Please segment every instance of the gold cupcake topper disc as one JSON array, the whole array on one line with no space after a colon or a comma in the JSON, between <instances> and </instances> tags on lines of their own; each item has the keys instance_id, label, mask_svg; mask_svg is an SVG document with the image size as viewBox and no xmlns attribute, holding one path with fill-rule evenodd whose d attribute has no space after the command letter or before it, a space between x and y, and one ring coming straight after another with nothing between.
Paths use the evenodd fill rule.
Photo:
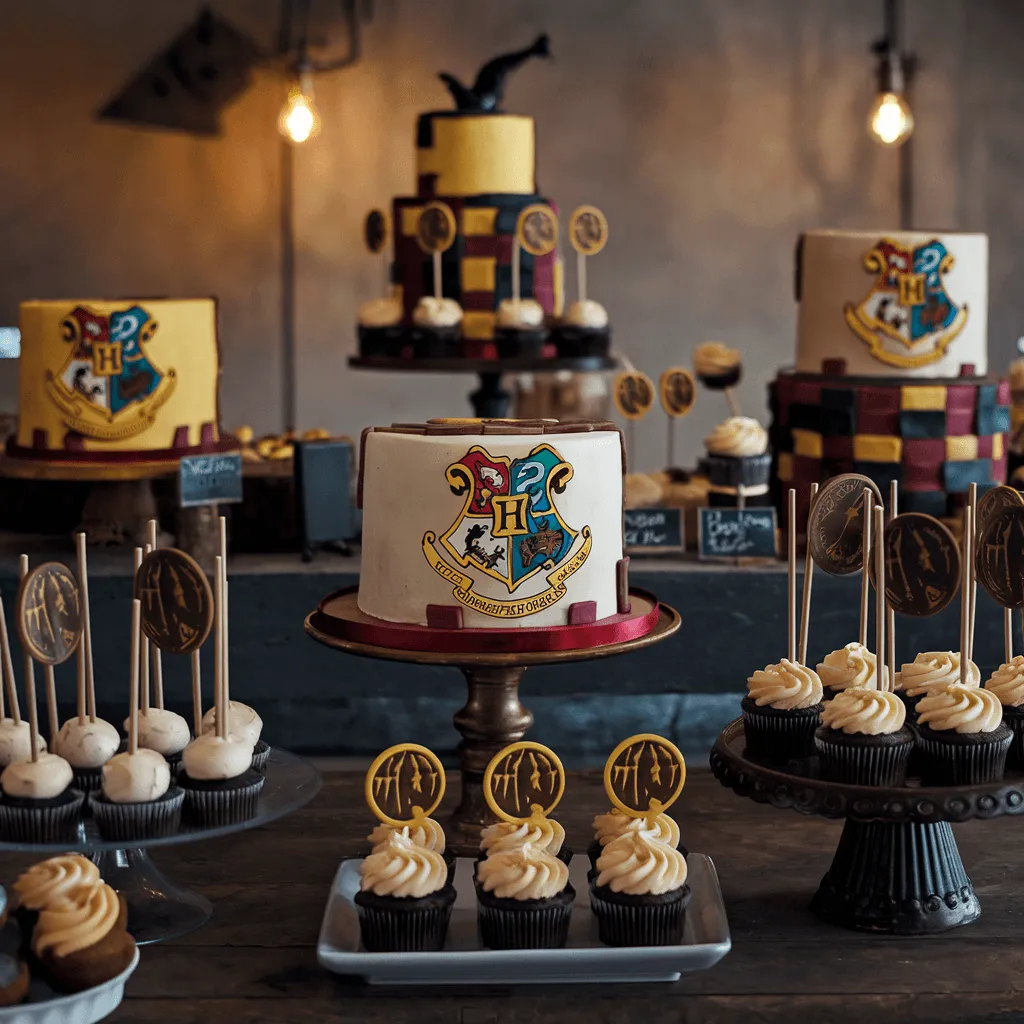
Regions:
<instances>
[{"instance_id":1,"label":"gold cupcake topper disc","mask_svg":"<svg viewBox=\"0 0 1024 1024\"><path fill-rule=\"evenodd\" d=\"M489 808L500 819L517 825L537 817L546 817L554 811L564 793L565 773L561 761L551 749L541 744L529 741L519 741L504 748L493 757L486 769L483 782L484 796Z\"/></svg>"},{"instance_id":2,"label":"gold cupcake topper disc","mask_svg":"<svg viewBox=\"0 0 1024 1024\"><path fill-rule=\"evenodd\" d=\"M604 769L604 787L613 807L634 818L645 817L652 819L669 808L678 798L684 786L686 774L685 761L681 752L671 741L655 734L639 734L622 741L609 756Z\"/></svg>"},{"instance_id":3,"label":"gold cupcake topper disc","mask_svg":"<svg viewBox=\"0 0 1024 1024\"><path fill-rule=\"evenodd\" d=\"M545 204L535 203L527 206L519 214L516 225L516 239L523 250L534 256L545 256L555 249L558 239L558 222L553 210Z\"/></svg>"},{"instance_id":4,"label":"gold cupcake topper disc","mask_svg":"<svg viewBox=\"0 0 1024 1024\"><path fill-rule=\"evenodd\" d=\"M371 765L365 777L365 799L371 811L383 823L396 827L411 825L429 816L439 806L445 791L446 781L443 766L435 754L426 747L412 743L394 745L382 752Z\"/></svg>"}]
</instances>

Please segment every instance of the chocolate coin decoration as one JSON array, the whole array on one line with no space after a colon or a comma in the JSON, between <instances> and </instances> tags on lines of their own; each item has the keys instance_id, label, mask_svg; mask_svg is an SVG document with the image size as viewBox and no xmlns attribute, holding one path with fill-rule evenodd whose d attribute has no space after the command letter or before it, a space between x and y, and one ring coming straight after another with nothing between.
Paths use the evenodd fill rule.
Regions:
<instances>
[{"instance_id":1,"label":"chocolate coin decoration","mask_svg":"<svg viewBox=\"0 0 1024 1024\"><path fill-rule=\"evenodd\" d=\"M378 254L386 248L389 229L388 215L380 209L374 209L367 215L364 227L364 242L371 253Z\"/></svg>"},{"instance_id":2,"label":"chocolate coin decoration","mask_svg":"<svg viewBox=\"0 0 1024 1024\"><path fill-rule=\"evenodd\" d=\"M647 415L653 405L655 395L654 384L644 372L632 370L621 373L615 379L613 393L615 404L621 415L631 420L638 420Z\"/></svg>"},{"instance_id":3,"label":"chocolate coin decoration","mask_svg":"<svg viewBox=\"0 0 1024 1024\"><path fill-rule=\"evenodd\" d=\"M955 537L943 523L926 514L913 512L896 516L885 528L883 538L885 566L885 596L893 610L905 615L920 617L936 614L952 602L959 589L961 574L961 553Z\"/></svg>"},{"instance_id":4,"label":"chocolate coin decoration","mask_svg":"<svg viewBox=\"0 0 1024 1024\"><path fill-rule=\"evenodd\" d=\"M1007 486L998 486L990 489L980 496L977 501L976 518L976 537L981 535L991 518L1002 509L1024 505L1024 498L1016 488Z\"/></svg>"},{"instance_id":5,"label":"chocolate coin decoration","mask_svg":"<svg viewBox=\"0 0 1024 1024\"><path fill-rule=\"evenodd\" d=\"M199 649L206 639L213 625L214 601L211 586L201 567L187 553L171 548L158 548L143 559L135 579L135 596L141 601L141 626L147 638L162 651L174 654L186 654Z\"/></svg>"},{"instance_id":6,"label":"chocolate coin decoration","mask_svg":"<svg viewBox=\"0 0 1024 1024\"><path fill-rule=\"evenodd\" d=\"M444 769L436 755L426 747L412 743L394 745L382 752L372 763L365 777L364 793L367 804L378 819L387 824L397 827L415 823L417 819L429 816L439 805L445 792L446 780Z\"/></svg>"},{"instance_id":7,"label":"chocolate coin decoration","mask_svg":"<svg viewBox=\"0 0 1024 1024\"><path fill-rule=\"evenodd\" d=\"M565 774L561 761L549 747L529 741L519 741L504 748L495 755L487 766L483 781L484 797L493 813L500 819L514 823L521 823L536 815L547 816L556 808L564 792Z\"/></svg>"},{"instance_id":8,"label":"chocolate coin decoration","mask_svg":"<svg viewBox=\"0 0 1024 1024\"><path fill-rule=\"evenodd\" d=\"M671 367L663 372L659 381L659 395L662 406L669 417L678 418L688 415L694 404L696 392L694 378L690 371L681 367Z\"/></svg>"},{"instance_id":9,"label":"chocolate coin decoration","mask_svg":"<svg viewBox=\"0 0 1024 1024\"><path fill-rule=\"evenodd\" d=\"M1017 608L1024 606L1024 506L1011 506L1003 509L991 516L977 541L977 553L976 566L978 580L994 600L1005 607Z\"/></svg>"},{"instance_id":10,"label":"chocolate coin decoration","mask_svg":"<svg viewBox=\"0 0 1024 1024\"><path fill-rule=\"evenodd\" d=\"M632 817L641 817L651 813L660 813L673 804L682 791L686 776L685 761L681 752L671 741L655 734L639 734L630 737L619 744L608 758L604 770L604 783L606 792L613 806Z\"/></svg>"},{"instance_id":11,"label":"chocolate coin decoration","mask_svg":"<svg viewBox=\"0 0 1024 1024\"><path fill-rule=\"evenodd\" d=\"M863 561L863 534L864 490L867 486L873 493L877 504L882 505L880 492L872 480L859 474L845 474L825 481L811 509L808 525L808 542L812 557L817 565L832 576L848 575L861 569Z\"/></svg>"},{"instance_id":12,"label":"chocolate coin decoration","mask_svg":"<svg viewBox=\"0 0 1024 1024\"><path fill-rule=\"evenodd\" d=\"M569 235L572 246L580 255L593 256L600 252L608 241L608 223L604 214L597 207L586 205L578 207L572 214L569 223Z\"/></svg>"},{"instance_id":13,"label":"chocolate coin decoration","mask_svg":"<svg viewBox=\"0 0 1024 1024\"><path fill-rule=\"evenodd\" d=\"M47 562L29 572L21 583L17 599L17 622L20 639L35 661L56 666L66 661L76 649L82 634L83 625L82 612L78 582L70 569L59 562Z\"/></svg>"},{"instance_id":14,"label":"chocolate coin decoration","mask_svg":"<svg viewBox=\"0 0 1024 1024\"><path fill-rule=\"evenodd\" d=\"M456 221L454 213L447 204L440 202L431 202L424 207L418 218L416 228L416 240L421 250L427 253L443 252L453 244L456 236Z\"/></svg>"},{"instance_id":15,"label":"chocolate coin decoration","mask_svg":"<svg viewBox=\"0 0 1024 1024\"><path fill-rule=\"evenodd\" d=\"M516 226L516 237L522 249L534 256L545 256L555 249L558 239L558 225L557 218L551 207L541 203L535 203L524 208L519 215Z\"/></svg>"}]
</instances>

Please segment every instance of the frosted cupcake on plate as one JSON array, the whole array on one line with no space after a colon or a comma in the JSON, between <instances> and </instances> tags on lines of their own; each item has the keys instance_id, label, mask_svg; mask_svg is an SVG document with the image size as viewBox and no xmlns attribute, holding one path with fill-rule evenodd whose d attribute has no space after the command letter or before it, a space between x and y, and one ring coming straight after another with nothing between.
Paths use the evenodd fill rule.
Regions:
<instances>
[{"instance_id":1,"label":"frosted cupcake on plate","mask_svg":"<svg viewBox=\"0 0 1024 1024\"><path fill-rule=\"evenodd\" d=\"M604 849L611 842L628 833L643 830L647 831L652 838L676 849L685 857L688 853L680 838L680 830L676 820L664 813L659 813L649 822L644 818L633 817L613 806L609 811L598 815L593 820L594 838L587 850L592 870L596 869L597 861Z\"/></svg>"},{"instance_id":2,"label":"frosted cupcake on plate","mask_svg":"<svg viewBox=\"0 0 1024 1024\"><path fill-rule=\"evenodd\" d=\"M822 684L826 701L834 697L849 688L864 689L878 689L876 655L858 642L852 642L826 656L815 668ZM887 670L883 665L882 675L884 680L888 679Z\"/></svg>"},{"instance_id":3,"label":"frosted cupcake on plate","mask_svg":"<svg viewBox=\"0 0 1024 1024\"><path fill-rule=\"evenodd\" d=\"M899 697L887 691L850 687L825 704L821 714L822 723L815 733L815 744L820 760L822 777L832 781L856 785L899 786L905 782L908 761L914 746L914 735L905 725L906 709Z\"/></svg>"},{"instance_id":4,"label":"frosted cupcake on plate","mask_svg":"<svg viewBox=\"0 0 1024 1024\"><path fill-rule=\"evenodd\" d=\"M921 698L943 691L950 684L960 684L960 656L958 652L947 651L943 652L924 652L917 655L913 662L903 664L895 679L895 691L907 705L908 712L915 712ZM981 680L979 667L970 660L967 667L967 686L978 687Z\"/></svg>"},{"instance_id":5,"label":"frosted cupcake on plate","mask_svg":"<svg viewBox=\"0 0 1024 1024\"><path fill-rule=\"evenodd\" d=\"M54 742L54 752L64 758L73 769L73 786L87 795L99 789L102 781L102 767L120 750L121 736L113 725L99 718L91 719L86 715L83 722L77 716L65 721Z\"/></svg>"},{"instance_id":6,"label":"frosted cupcake on plate","mask_svg":"<svg viewBox=\"0 0 1024 1024\"><path fill-rule=\"evenodd\" d=\"M507 298L499 303L496 320L495 336L499 357L504 358L537 358L541 356L548 333L545 323L544 309L537 300L526 298Z\"/></svg>"},{"instance_id":7,"label":"frosted cupcake on plate","mask_svg":"<svg viewBox=\"0 0 1024 1024\"><path fill-rule=\"evenodd\" d=\"M271 748L269 744L261 738L263 723L261 716L251 707L239 701L232 700L228 701L228 737L241 740L254 748L252 767L261 772L265 771ZM202 720L202 730L204 734L216 732L216 705L205 713Z\"/></svg>"},{"instance_id":8,"label":"frosted cupcake on plate","mask_svg":"<svg viewBox=\"0 0 1024 1024\"><path fill-rule=\"evenodd\" d=\"M917 740L920 756L922 785L966 785L1000 781L1003 777L1007 756L1013 737L1010 727L1003 723L1003 707L998 696L992 690L955 683L930 692L919 700L917 707Z\"/></svg>"},{"instance_id":9,"label":"frosted cupcake on plate","mask_svg":"<svg viewBox=\"0 0 1024 1024\"><path fill-rule=\"evenodd\" d=\"M463 309L454 299L425 296L420 298L413 312L412 348L415 356L421 358L438 358L460 355L461 326L463 319Z\"/></svg>"},{"instance_id":10,"label":"frosted cupcake on plate","mask_svg":"<svg viewBox=\"0 0 1024 1024\"><path fill-rule=\"evenodd\" d=\"M558 857L567 864L571 861L572 851L564 846L565 830L560 823L539 812L520 822L500 821L481 830L479 859L529 843L532 847Z\"/></svg>"},{"instance_id":11,"label":"frosted cupcake on plate","mask_svg":"<svg viewBox=\"0 0 1024 1024\"><path fill-rule=\"evenodd\" d=\"M399 832L412 841L414 845L428 849L442 856L448 868L448 876L449 882L453 881L457 860L455 856L447 847L445 833L439 822L430 817L418 817L412 824L397 826L381 822L371 832L366 839L371 845L371 853L380 853L386 849L392 833Z\"/></svg>"},{"instance_id":12,"label":"frosted cupcake on plate","mask_svg":"<svg viewBox=\"0 0 1024 1024\"><path fill-rule=\"evenodd\" d=\"M707 387L714 390L722 390L735 386L740 380L742 369L742 361L740 352L720 342L713 341L700 344L694 351L693 367L695 375Z\"/></svg>"},{"instance_id":13,"label":"frosted cupcake on plate","mask_svg":"<svg viewBox=\"0 0 1024 1024\"><path fill-rule=\"evenodd\" d=\"M996 695L1002 705L1004 723L1011 729L1014 738L1008 755L1007 766L1013 768L1024 768L1024 656L1018 655L999 667L985 684L985 688Z\"/></svg>"},{"instance_id":14,"label":"frosted cupcake on plate","mask_svg":"<svg viewBox=\"0 0 1024 1024\"><path fill-rule=\"evenodd\" d=\"M156 751L139 747L135 751L117 754L103 766L101 789L90 794L89 801L91 811L103 838L108 841L124 841L156 838L176 833L179 825L184 794L178 786L172 784L170 767L164 756Z\"/></svg>"},{"instance_id":15,"label":"frosted cupcake on plate","mask_svg":"<svg viewBox=\"0 0 1024 1024\"><path fill-rule=\"evenodd\" d=\"M39 753L35 761L31 760L9 764L0 775L0 837L8 842L39 843L56 843L74 838L86 795L73 787L73 772L71 766L63 757L50 753Z\"/></svg>"},{"instance_id":16,"label":"frosted cupcake on plate","mask_svg":"<svg viewBox=\"0 0 1024 1024\"><path fill-rule=\"evenodd\" d=\"M400 355L405 336L405 331L402 325L403 309L401 301L396 295L377 297L364 302L359 306L357 316L357 333L361 355L365 357L395 357Z\"/></svg>"},{"instance_id":17,"label":"frosted cupcake on plate","mask_svg":"<svg viewBox=\"0 0 1024 1024\"><path fill-rule=\"evenodd\" d=\"M814 752L814 736L820 722L823 693L822 683L815 670L783 658L778 664L770 665L748 677L748 693L741 703L747 753L752 757L774 763L783 763L789 760L811 756Z\"/></svg>"},{"instance_id":18,"label":"frosted cupcake on plate","mask_svg":"<svg viewBox=\"0 0 1024 1024\"><path fill-rule=\"evenodd\" d=\"M763 505L769 502L768 492L771 457L768 451L768 435L763 426L753 418L733 415L721 423L703 440L708 453L700 462L699 468L709 481L709 506L735 507L738 502L739 489L742 484L745 503L749 505Z\"/></svg>"}]
</instances>

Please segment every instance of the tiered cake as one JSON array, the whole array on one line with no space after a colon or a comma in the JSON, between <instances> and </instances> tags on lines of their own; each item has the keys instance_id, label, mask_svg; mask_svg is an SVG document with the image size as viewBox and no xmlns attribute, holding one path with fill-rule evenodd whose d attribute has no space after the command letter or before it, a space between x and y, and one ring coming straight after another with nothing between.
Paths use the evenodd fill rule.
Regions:
<instances>
[{"instance_id":1,"label":"tiered cake","mask_svg":"<svg viewBox=\"0 0 1024 1024\"><path fill-rule=\"evenodd\" d=\"M799 522L806 519L809 484L845 472L859 472L873 479L886 494L891 480L899 483L901 511L919 511L941 517L955 512L973 481L982 489L1005 481L1009 383L987 375L987 297L988 241L986 235L949 233L813 231L801 236L797 252L796 284L799 306L795 370L782 371L770 387L776 506L783 509L782 492L791 486L797 489Z\"/></svg>"},{"instance_id":2,"label":"tiered cake","mask_svg":"<svg viewBox=\"0 0 1024 1024\"><path fill-rule=\"evenodd\" d=\"M215 301L211 299L147 300L70 299L21 303L20 314L21 345L18 430L8 447L8 454L41 462L115 467L127 463L173 461L187 454L216 450L223 445L218 422L218 380L220 372Z\"/></svg>"}]
</instances>

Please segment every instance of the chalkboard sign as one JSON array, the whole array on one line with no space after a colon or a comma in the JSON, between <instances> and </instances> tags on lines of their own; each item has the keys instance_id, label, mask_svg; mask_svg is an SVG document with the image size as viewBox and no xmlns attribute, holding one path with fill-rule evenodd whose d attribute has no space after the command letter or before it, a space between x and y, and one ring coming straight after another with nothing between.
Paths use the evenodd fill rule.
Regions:
<instances>
[{"instance_id":1,"label":"chalkboard sign","mask_svg":"<svg viewBox=\"0 0 1024 1024\"><path fill-rule=\"evenodd\" d=\"M626 509L625 514L625 549L629 554L658 553L669 551L682 551L684 547L684 530L681 510L677 508Z\"/></svg>"},{"instance_id":2,"label":"chalkboard sign","mask_svg":"<svg viewBox=\"0 0 1024 1024\"><path fill-rule=\"evenodd\" d=\"M346 552L346 542L359 533L359 520L352 493L354 453L352 444L347 441L312 441L296 444L295 454L297 518L301 537L303 559L309 561L315 548L327 547Z\"/></svg>"},{"instance_id":3,"label":"chalkboard sign","mask_svg":"<svg viewBox=\"0 0 1024 1024\"><path fill-rule=\"evenodd\" d=\"M242 484L242 458L239 451L212 455L199 455L183 457L180 461L179 474L179 505L184 508L219 503L235 503L243 501Z\"/></svg>"},{"instance_id":4,"label":"chalkboard sign","mask_svg":"<svg viewBox=\"0 0 1024 1024\"><path fill-rule=\"evenodd\" d=\"M776 558L776 514L774 508L751 508L745 509L721 508L700 508L699 513L698 555L701 559Z\"/></svg>"}]
</instances>

